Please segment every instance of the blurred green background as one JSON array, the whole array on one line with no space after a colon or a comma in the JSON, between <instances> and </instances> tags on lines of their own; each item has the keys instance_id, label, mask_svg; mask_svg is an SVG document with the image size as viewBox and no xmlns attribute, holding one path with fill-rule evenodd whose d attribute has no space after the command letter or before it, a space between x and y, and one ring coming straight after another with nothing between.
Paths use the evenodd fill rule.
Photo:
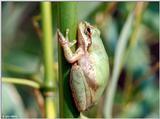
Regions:
<instances>
[{"instance_id":1,"label":"blurred green background","mask_svg":"<svg viewBox=\"0 0 160 119\"><path fill-rule=\"evenodd\" d=\"M113 117L137 117L141 118L148 117L159 118L159 45L159 2L145 2L146 6L142 14L142 18L138 28L137 43L131 50L124 63L124 66L120 72L117 90L115 97L113 108ZM42 49L41 40L38 36L33 26L32 21L33 17L40 14L40 2L2 2L2 51L2 76L26 78L43 79ZM113 69L116 45L122 28L130 11L131 11L137 2L77 2L77 13L78 21L85 20L96 26L100 29L103 42L109 57L110 67L111 74ZM34 91L31 89L25 86L6 84L2 84L2 116L9 115L15 115L19 117L41 117L41 113L36 101ZM57 74L58 64L58 56L56 35L57 23L57 2L53 2L52 5L53 34L54 56L55 60L54 65L56 74ZM89 117L104 117L105 111L104 113L105 92L101 101L90 111L85 113ZM56 104L57 109L58 111L58 99Z\"/></svg>"}]
</instances>

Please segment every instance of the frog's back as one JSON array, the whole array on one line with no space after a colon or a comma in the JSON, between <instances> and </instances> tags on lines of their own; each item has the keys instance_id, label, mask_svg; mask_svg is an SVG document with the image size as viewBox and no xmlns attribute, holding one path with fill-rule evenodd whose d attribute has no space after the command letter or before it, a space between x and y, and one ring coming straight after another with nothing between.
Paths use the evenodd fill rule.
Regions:
<instances>
[{"instance_id":1,"label":"frog's back","mask_svg":"<svg viewBox=\"0 0 160 119\"><path fill-rule=\"evenodd\" d=\"M107 81L109 77L109 64L108 57L103 44L101 39L100 38L99 30L97 29L96 29L93 34L92 39L92 44L90 48L89 49L90 58L91 58L94 63L94 67L96 74L96 79L98 80L98 84L101 86L101 85L106 85L107 83ZM100 89L97 92L97 97L100 97L105 88L105 86L103 86L101 87L104 87L104 88L98 88Z\"/></svg>"}]
</instances>

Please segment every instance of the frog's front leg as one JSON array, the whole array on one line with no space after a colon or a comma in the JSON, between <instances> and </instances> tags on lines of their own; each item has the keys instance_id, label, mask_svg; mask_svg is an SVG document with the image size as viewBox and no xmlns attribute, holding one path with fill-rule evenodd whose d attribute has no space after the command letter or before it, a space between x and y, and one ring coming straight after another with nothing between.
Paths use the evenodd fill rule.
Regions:
<instances>
[{"instance_id":1,"label":"frog's front leg","mask_svg":"<svg viewBox=\"0 0 160 119\"><path fill-rule=\"evenodd\" d=\"M86 78L83 72L83 71L80 66L75 63L76 64L72 65L70 76L70 85L72 93L72 94L75 104L77 108L80 112L84 111L94 103L91 102L94 102L95 96L94 92L89 86L86 80Z\"/></svg>"},{"instance_id":2,"label":"frog's front leg","mask_svg":"<svg viewBox=\"0 0 160 119\"><path fill-rule=\"evenodd\" d=\"M70 47L75 43L77 42L72 43L70 42L69 42L68 38L68 34L69 30L66 30L66 38L64 37L62 33L58 30L57 32L58 36L58 40L61 45L63 49L66 60L70 63L73 63L77 61L78 59L79 61L79 59L84 53L83 49L80 47L77 49L75 53L73 53Z\"/></svg>"}]
</instances>

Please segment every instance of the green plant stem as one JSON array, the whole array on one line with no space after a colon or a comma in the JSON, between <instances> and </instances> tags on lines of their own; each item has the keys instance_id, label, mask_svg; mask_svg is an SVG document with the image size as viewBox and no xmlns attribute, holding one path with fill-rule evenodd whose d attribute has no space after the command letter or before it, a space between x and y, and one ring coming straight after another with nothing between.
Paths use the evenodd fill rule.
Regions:
<instances>
[{"instance_id":1,"label":"green plant stem","mask_svg":"<svg viewBox=\"0 0 160 119\"><path fill-rule=\"evenodd\" d=\"M52 33L52 27L51 10L51 3L49 2L43 2L41 3L42 19L42 28L43 34L42 36L43 40L42 38L43 51L44 59L44 63L45 73L44 71L45 80L44 82L46 87L51 88L53 88L55 84L54 74L53 67L53 45L52 38L53 40Z\"/></svg>"},{"instance_id":2,"label":"green plant stem","mask_svg":"<svg viewBox=\"0 0 160 119\"><path fill-rule=\"evenodd\" d=\"M66 61L64 57L63 51L62 50L59 44L58 50L58 54L59 72L59 96L60 102L59 100L60 110L60 118L64 118L66 117L68 118L75 117L79 116L79 114L76 110L74 106L73 99L72 101L72 96L70 91L69 82L69 76L70 66ZM65 35L66 29L69 28L69 41L74 40L76 39L77 23L77 13L76 2L59 2L57 7L58 9L58 27L63 34ZM75 49L75 47L73 47L73 52Z\"/></svg>"},{"instance_id":3,"label":"green plant stem","mask_svg":"<svg viewBox=\"0 0 160 119\"><path fill-rule=\"evenodd\" d=\"M53 56L53 47L52 38L53 40L52 33L52 29L51 8L51 2L42 2L41 4L42 22L42 32L43 30L42 40L44 60L44 87L45 103L45 117L48 118L56 118L56 116L54 104L54 100L52 99L53 95L53 89L55 89L55 82L53 66L54 59Z\"/></svg>"},{"instance_id":4,"label":"green plant stem","mask_svg":"<svg viewBox=\"0 0 160 119\"><path fill-rule=\"evenodd\" d=\"M123 56L127 43L129 39L129 37L131 33L134 19L134 15L133 12L131 12L123 28L118 41L115 53L115 57L113 71L111 78L110 85L109 83L108 88L106 92L107 93L106 95L105 110L104 108L105 112L105 117L110 118L112 117L112 110L114 99L115 94L116 90L117 84L118 79L122 65L120 64L122 64Z\"/></svg>"},{"instance_id":5,"label":"green plant stem","mask_svg":"<svg viewBox=\"0 0 160 119\"><path fill-rule=\"evenodd\" d=\"M11 83L16 84L29 86L33 88L38 89L40 88L40 84L36 82L32 81L28 79L17 78L3 77L2 78L2 82L5 83Z\"/></svg>"},{"instance_id":6,"label":"green plant stem","mask_svg":"<svg viewBox=\"0 0 160 119\"><path fill-rule=\"evenodd\" d=\"M56 118L56 113L55 108L54 104L55 106L53 99L53 98L51 95L49 98L49 96L45 98L45 108L46 112L45 110L46 113L45 114L47 118Z\"/></svg>"}]
</instances>

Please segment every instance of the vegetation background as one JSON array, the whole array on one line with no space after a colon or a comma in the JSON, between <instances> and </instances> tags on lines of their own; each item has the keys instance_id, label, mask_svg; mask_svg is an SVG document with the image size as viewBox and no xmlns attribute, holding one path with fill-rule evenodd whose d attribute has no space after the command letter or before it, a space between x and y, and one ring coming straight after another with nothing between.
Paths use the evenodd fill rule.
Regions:
<instances>
[{"instance_id":1,"label":"vegetation background","mask_svg":"<svg viewBox=\"0 0 160 119\"><path fill-rule=\"evenodd\" d=\"M4 80L2 80L2 117L48 117L56 115L56 117L76 117L80 114L74 110L74 106L71 110L72 115L64 113L63 116L61 114L62 106L59 105L59 100L63 101L61 94L61 87L59 87L60 80L58 80L58 72L59 74L58 65L58 46L56 38L56 31L61 25L61 29L64 33L66 23L74 25L83 20L87 21L100 29L103 42L109 57L110 69L110 79L107 88L98 104L88 111L82 114L88 117L108 117L108 114L112 113L112 117L138 117L144 118L148 117L157 118L159 117L159 43L159 2L99 2L65 2L61 3L57 2L52 2L51 11L52 17L51 26L53 31L46 32L44 33L47 22L45 22L45 11L43 14L43 9L47 9L39 2L2 2L2 44L2 69L1 73ZM41 34L46 34L52 32L52 42L53 48L51 53L53 56L51 60L53 64L49 65L54 73L54 81L53 79L55 89L54 92L54 97L51 98L52 101L46 101L46 105L55 105L52 107L48 106L44 107L42 93L45 92L41 86L39 91L39 84L43 84L45 79L45 69L46 63L44 54L49 50L46 50L49 46L42 41ZM24 81L23 85L13 85L12 79L7 77L18 78L18 81L24 78L37 83L30 87L26 86ZM33 24L33 17L41 14L44 18L37 23L43 32L39 35ZM114 95L113 86L111 82L115 78L117 81L115 86L116 90ZM132 11L136 14L135 17L128 18ZM49 114L43 111L48 109L53 113ZM74 38L77 32L71 32L74 34L70 37ZM108 100L112 100L109 103L112 107L108 107ZM116 68L118 69L117 73L113 73ZM116 61L120 61L121 63L117 65ZM120 45L120 41L126 42ZM60 17L65 16L65 20ZM113 95L108 93L113 91ZM119 50L120 56L117 55ZM131 27L131 23L133 23L133 27ZM58 12L58 9L63 11ZM117 78L114 77L116 74ZM125 47L123 51L123 46Z\"/></svg>"}]
</instances>

